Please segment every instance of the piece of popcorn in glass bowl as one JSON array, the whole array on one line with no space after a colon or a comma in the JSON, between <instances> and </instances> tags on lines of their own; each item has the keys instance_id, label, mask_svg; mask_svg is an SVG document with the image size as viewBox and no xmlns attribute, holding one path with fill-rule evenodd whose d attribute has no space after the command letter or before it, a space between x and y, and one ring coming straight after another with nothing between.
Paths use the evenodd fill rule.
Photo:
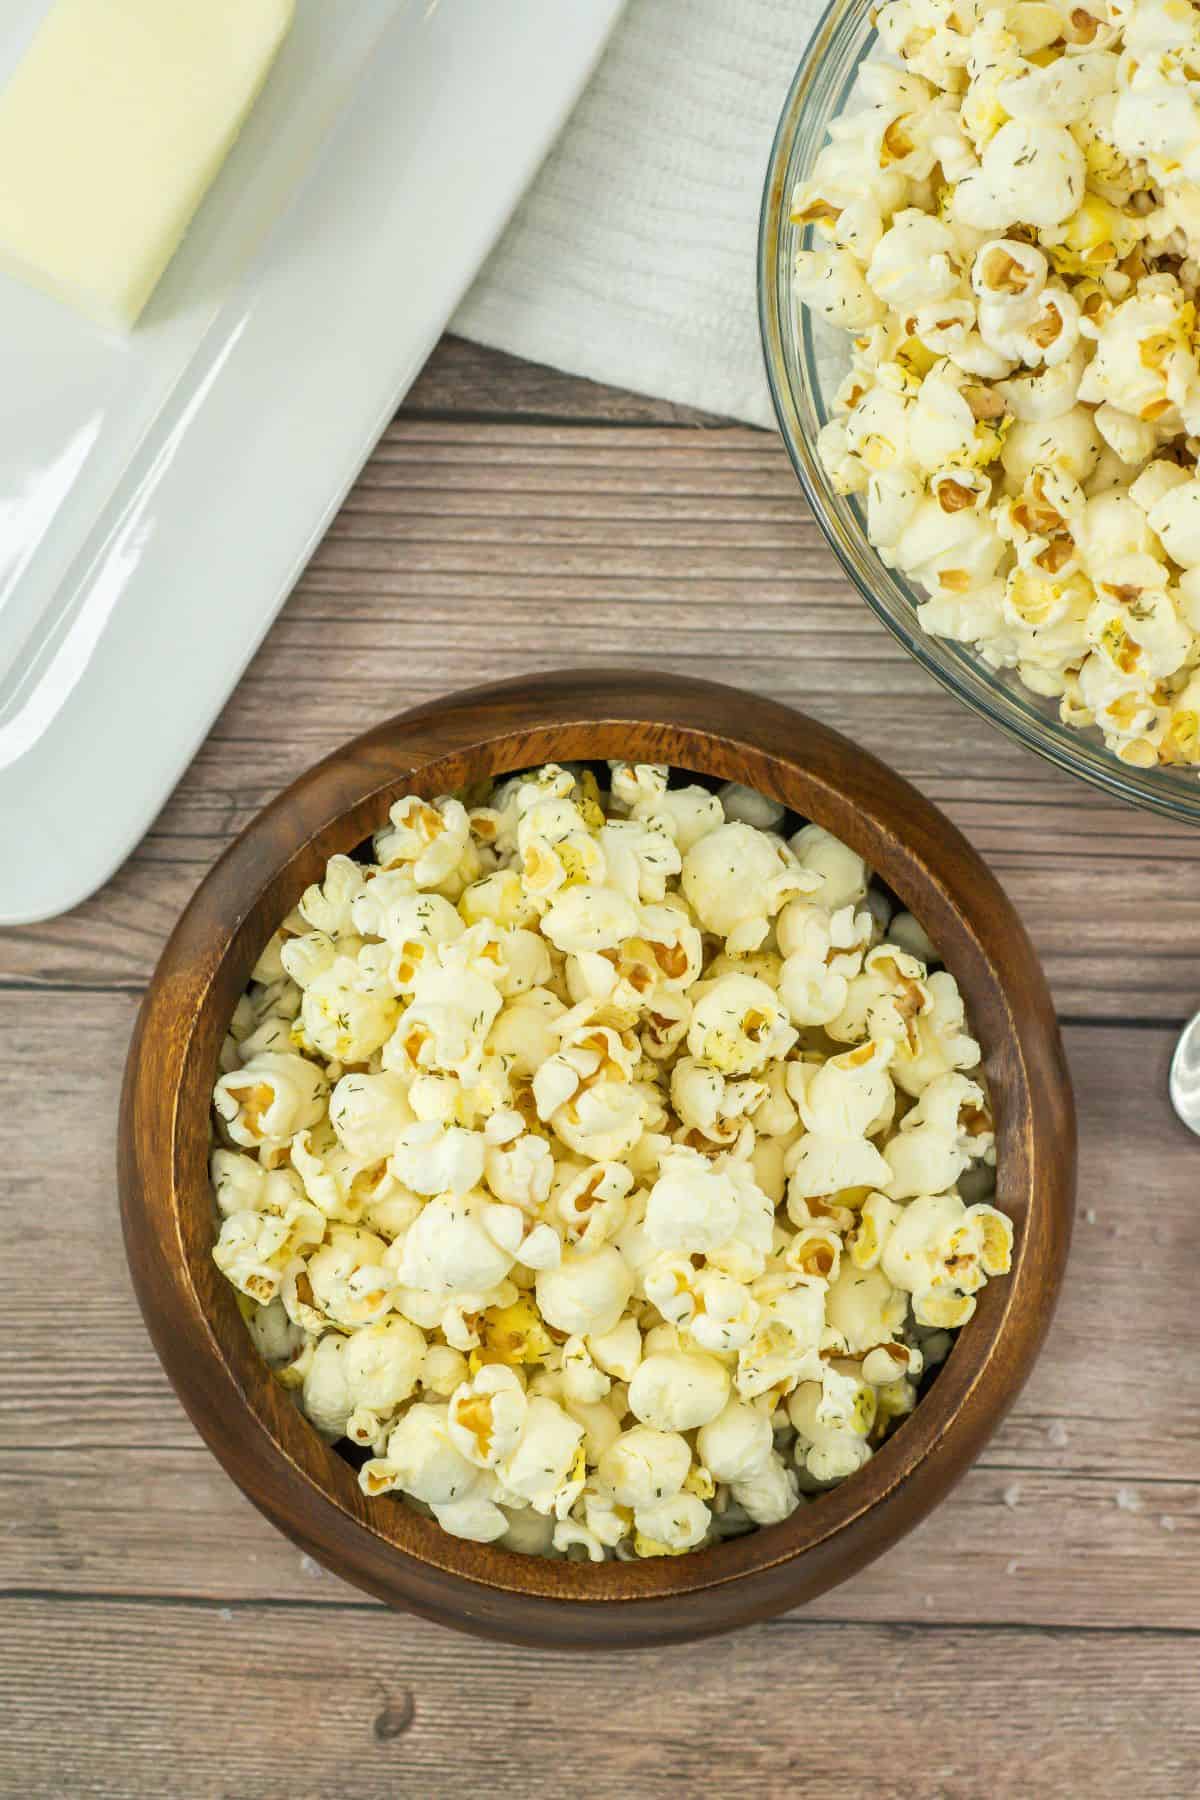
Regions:
<instances>
[{"instance_id":1,"label":"piece of popcorn in glass bowl","mask_svg":"<svg viewBox=\"0 0 1200 1800\"><path fill-rule=\"evenodd\" d=\"M1200 105L1170 77L1196 36L1195 9L1089 0L1084 6L955 6L951 0L887 0L877 9L835 0L816 29L784 105L765 183L759 242L760 315L768 375L785 444L818 523L861 596L922 665L957 696L1037 753L1113 794L1171 816L1200 822L1200 342L1193 327L1200 268L1200 165L1172 151L1167 124L1190 143L1200 132Z\"/></svg>"}]
</instances>

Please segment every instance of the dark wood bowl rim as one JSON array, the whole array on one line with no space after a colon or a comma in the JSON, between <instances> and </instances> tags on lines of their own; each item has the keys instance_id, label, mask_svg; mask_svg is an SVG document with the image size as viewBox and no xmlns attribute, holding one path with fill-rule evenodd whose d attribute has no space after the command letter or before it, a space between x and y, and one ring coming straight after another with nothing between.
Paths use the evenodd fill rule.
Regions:
<instances>
[{"instance_id":1,"label":"dark wood bowl rim","mask_svg":"<svg viewBox=\"0 0 1200 1800\"><path fill-rule=\"evenodd\" d=\"M923 1517L971 1463L1026 1379L1056 1302L1069 1240L1074 1192L1074 1116L1069 1080L1045 979L1009 900L978 856L940 811L880 762L830 729L785 707L710 683L628 670L571 672L475 689L398 716L348 744L301 777L251 822L202 883L169 940L146 995L127 1064L120 1135L122 1213L131 1272L154 1342L189 1414L223 1465L268 1516L341 1574L387 1599L472 1630L526 1642L644 1644L715 1631L798 1603L860 1567ZM322 1442L257 1358L229 1287L211 1262L212 1204L206 1169L208 1099L221 1035L263 941L335 850L352 850L409 788L428 796L543 761L619 757L658 761L754 786L829 828L859 851L927 928L964 991L998 1109L998 1202L1019 1221L1013 1274L988 1284L976 1313L923 1401L860 1473L776 1526L681 1558L598 1565L548 1561L455 1540L397 1501L366 1501L349 1466Z\"/></svg>"}]
</instances>

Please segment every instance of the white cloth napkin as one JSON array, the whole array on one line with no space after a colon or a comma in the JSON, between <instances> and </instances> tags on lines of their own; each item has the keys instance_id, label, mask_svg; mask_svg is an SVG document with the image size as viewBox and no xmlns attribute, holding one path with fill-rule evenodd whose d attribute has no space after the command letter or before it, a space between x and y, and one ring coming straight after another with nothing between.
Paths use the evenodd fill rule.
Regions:
<instances>
[{"instance_id":1,"label":"white cloth napkin","mask_svg":"<svg viewBox=\"0 0 1200 1800\"><path fill-rule=\"evenodd\" d=\"M597 72L551 155L453 322L452 329L473 340L588 377L760 424L773 424L757 325L755 256L760 194L772 137L789 83L822 10L825 0L630 0Z\"/></svg>"}]
</instances>

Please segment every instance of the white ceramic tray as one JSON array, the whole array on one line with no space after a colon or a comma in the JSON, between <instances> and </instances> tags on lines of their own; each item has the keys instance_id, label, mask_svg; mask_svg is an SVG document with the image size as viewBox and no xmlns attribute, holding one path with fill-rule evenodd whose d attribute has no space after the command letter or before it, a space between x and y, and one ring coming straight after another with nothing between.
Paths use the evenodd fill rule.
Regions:
<instances>
[{"instance_id":1,"label":"white ceramic tray","mask_svg":"<svg viewBox=\"0 0 1200 1800\"><path fill-rule=\"evenodd\" d=\"M113 337L47 298L0 278L0 819L0 925L46 918L78 904L109 876L137 842L203 738L560 127L596 60L624 0L299 0L295 29L243 136L135 334ZM6 0L0 12L0 82L14 65L50 0Z\"/></svg>"}]
</instances>

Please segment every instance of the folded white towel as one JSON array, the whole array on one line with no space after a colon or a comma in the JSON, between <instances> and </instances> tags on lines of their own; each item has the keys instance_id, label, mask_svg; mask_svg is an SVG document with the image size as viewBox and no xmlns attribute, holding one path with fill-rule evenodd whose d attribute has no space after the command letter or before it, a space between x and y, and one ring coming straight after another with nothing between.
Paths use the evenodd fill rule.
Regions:
<instances>
[{"instance_id":1,"label":"folded white towel","mask_svg":"<svg viewBox=\"0 0 1200 1800\"><path fill-rule=\"evenodd\" d=\"M772 137L790 80L822 11L824 0L630 0L596 75L517 214L453 321L452 329L476 341L580 375L762 424L774 422L762 367L756 308L756 235L761 188Z\"/></svg>"}]
</instances>

